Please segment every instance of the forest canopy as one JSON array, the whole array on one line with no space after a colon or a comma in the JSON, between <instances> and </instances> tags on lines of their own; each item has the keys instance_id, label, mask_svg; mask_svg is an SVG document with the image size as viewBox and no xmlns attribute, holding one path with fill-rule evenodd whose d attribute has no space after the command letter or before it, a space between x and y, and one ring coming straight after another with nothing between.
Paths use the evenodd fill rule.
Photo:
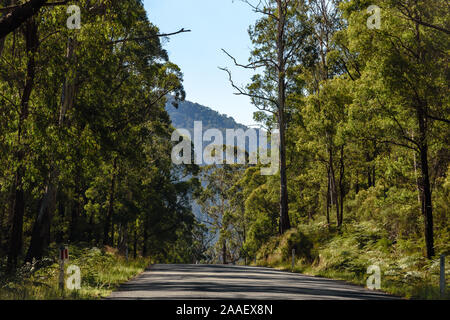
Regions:
<instances>
[{"instance_id":1,"label":"forest canopy","mask_svg":"<svg viewBox=\"0 0 450 320\"><path fill-rule=\"evenodd\" d=\"M173 129L165 108L166 96L170 94L178 101L185 97L180 69L168 60L167 52L162 48L160 30L149 22L141 1L108 1L77 1L83 16L80 29L67 29L67 6L45 6L17 29L1 40L0 55L0 150L0 252L2 257L7 256L7 269L12 270L22 263L47 256L49 248L62 243L85 243L90 246L108 245L118 247L122 253L130 248L130 254L159 257L163 261L192 261L198 226L191 211L189 199L194 183L181 179L196 168L182 168L173 166L170 158L172 143L170 139Z\"/></svg>"},{"instance_id":2,"label":"forest canopy","mask_svg":"<svg viewBox=\"0 0 450 320\"><path fill-rule=\"evenodd\" d=\"M248 34L252 45L247 63L238 61L224 48L224 60L235 68L252 69L253 75L246 86L235 84L231 67L221 68L235 93L249 98L256 109L254 120L271 133L275 128L280 131L279 172L271 176L262 176L258 165L174 165L171 160L173 126L189 121L205 121L205 130L212 127L244 128L232 119L191 103L181 103L185 98L182 69L170 61L161 39L190 30L163 33L149 21L141 0L77 0L83 18L79 28L68 28L67 2L51 4L41 0L18 1L4 0L0 2L0 151L0 273L13 273L19 266L47 257L60 244L69 242L84 247L115 247L122 255L151 256L155 263L251 263L277 267L286 266L293 248L297 255L300 271L329 275L340 274L353 279L365 275L368 265L379 264L397 289L408 280L411 295L418 294L416 282L434 286L437 256L450 253L449 205L450 201L449 100L450 8L447 0L243 0L260 17L249 27ZM192 205L200 209L203 215L195 217Z\"/></svg>"}]
</instances>

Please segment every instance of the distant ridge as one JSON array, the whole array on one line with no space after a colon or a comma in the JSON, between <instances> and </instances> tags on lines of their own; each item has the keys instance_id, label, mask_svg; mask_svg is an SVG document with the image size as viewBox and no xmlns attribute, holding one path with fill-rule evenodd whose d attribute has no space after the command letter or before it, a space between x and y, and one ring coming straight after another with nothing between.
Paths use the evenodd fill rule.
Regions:
<instances>
[{"instance_id":1,"label":"distant ridge","mask_svg":"<svg viewBox=\"0 0 450 320\"><path fill-rule=\"evenodd\" d=\"M173 126L178 129L188 129L193 135L194 121L202 121L204 131L213 128L219 129L225 134L225 129L239 129L248 130L247 126L237 123L233 118L202 105L188 101L179 102L178 108L175 108L172 104L173 99L171 97L166 104L166 109L171 119Z\"/></svg>"},{"instance_id":2,"label":"distant ridge","mask_svg":"<svg viewBox=\"0 0 450 320\"><path fill-rule=\"evenodd\" d=\"M241 129L246 130L249 128L244 125L237 123L233 118L215 111L208 107L188 101L178 102L178 108L176 108L172 105L173 100L170 96L165 107L170 117L173 126L177 129L187 129L193 138L194 121L202 121L203 127L203 132L209 129L214 128L219 129L225 137L225 133L226 129ZM196 201L192 199L191 203L194 214L200 221L209 219L202 213L201 208ZM206 182L202 180L202 185L206 187Z\"/></svg>"},{"instance_id":3,"label":"distant ridge","mask_svg":"<svg viewBox=\"0 0 450 320\"><path fill-rule=\"evenodd\" d=\"M243 129L245 132L248 128L247 126L237 123L233 118L215 111L208 107L188 101L179 102L176 109L172 104L174 98L170 97L167 102L165 108L171 119L173 127L177 129L185 129L189 131L192 138L194 135L193 131L194 125L194 121L202 121L203 127L203 132L209 129L214 128L219 129L225 138L226 134L226 129ZM202 212L200 207L194 199L191 203L194 214L200 220L205 220L207 218ZM259 136L257 136L257 142L259 146ZM202 181L204 187L206 182ZM259 129L255 130L259 133ZM246 143L246 151L248 147Z\"/></svg>"}]
</instances>

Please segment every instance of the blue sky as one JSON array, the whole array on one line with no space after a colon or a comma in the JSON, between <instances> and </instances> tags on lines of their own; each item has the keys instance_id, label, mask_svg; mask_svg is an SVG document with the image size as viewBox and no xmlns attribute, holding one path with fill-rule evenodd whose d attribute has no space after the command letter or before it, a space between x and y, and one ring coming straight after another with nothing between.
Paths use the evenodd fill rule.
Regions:
<instances>
[{"instance_id":1,"label":"blue sky","mask_svg":"<svg viewBox=\"0 0 450 320\"><path fill-rule=\"evenodd\" d=\"M240 63L247 63L251 45L247 31L249 26L253 24L259 16L253 12L249 6L238 0L178 0L144 0L144 4L151 22L159 27L160 31L164 33L173 32L183 28L192 30L192 32L173 36L163 45L169 54L170 60L180 67L184 75L184 85L187 95L187 100L207 106L221 113L233 117L237 122L247 125L256 124L253 120L253 113L256 109L247 97L234 95L226 73L218 69L218 67L227 67L232 71L234 81L241 85L249 83L252 72L233 67L233 62L221 51L222 47L235 57Z\"/></svg>"}]
</instances>

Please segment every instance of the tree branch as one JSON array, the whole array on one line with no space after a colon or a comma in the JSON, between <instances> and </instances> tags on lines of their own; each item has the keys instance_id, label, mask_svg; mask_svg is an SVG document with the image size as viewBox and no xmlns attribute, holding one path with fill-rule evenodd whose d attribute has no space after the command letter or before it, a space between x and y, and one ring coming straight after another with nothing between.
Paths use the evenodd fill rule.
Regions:
<instances>
[{"instance_id":1,"label":"tree branch","mask_svg":"<svg viewBox=\"0 0 450 320\"><path fill-rule=\"evenodd\" d=\"M399 8L399 10L403 15L406 19L417 23L423 26L427 27L446 33L446 34L450 34L450 30L444 28L439 26L434 25L430 23L425 22L413 16L407 5L403 4L400 0L398 4L402 8ZM404 10L400 9L403 8Z\"/></svg>"},{"instance_id":2,"label":"tree branch","mask_svg":"<svg viewBox=\"0 0 450 320\"><path fill-rule=\"evenodd\" d=\"M431 119L433 120L440 121L445 123L450 124L450 120L449 120L442 118L434 116L427 114L426 113L426 117Z\"/></svg>"},{"instance_id":3,"label":"tree branch","mask_svg":"<svg viewBox=\"0 0 450 320\"><path fill-rule=\"evenodd\" d=\"M279 20L279 18L274 14L268 10L265 9L267 9L267 5L265 8L261 9L260 6L262 4L262 0L259 1L258 5L254 5L248 0L240 0L245 3L251 7L255 13L259 13L262 14L269 16L276 20Z\"/></svg>"},{"instance_id":4,"label":"tree branch","mask_svg":"<svg viewBox=\"0 0 450 320\"><path fill-rule=\"evenodd\" d=\"M239 87L233 82L231 73L227 68L223 68L219 67L220 70L227 72L229 77L229 81L231 85L237 92L233 94L238 95L242 95L247 96L254 99L260 99L274 104L278 107L278 103L274 100L270 98L253 94L247 92L241 88ZM262 111L270 112L275 115L275 112L271 110L260 108L259 107L255 105L255 107Z\"/></svg>"},{"instance_id":5,"label":"tree branch","mask_svg":"<svg viewBox=\"0 0 450 320\"><path fill-rule=\"evenodd\" d=\"M224 49L220 49L231 59L232 59L235 65L236 66L247 69L251 69L255 70L255 69L263 67L267 67L267 64L270 63L274 65L274 66L278 68L278 64L274 61L271 59L261 59L257 61L252 62L246 65L239 64L235 58Z\"/></svg>"},{"instance_id":6,"label":"tree branch","mask_svg":"<svg viewBox=\"0 0 450 320\"><path fill-rule=\"evenodd\" d=\"M9 12L22 6L24 4L19 4L21 5L14 5L1 8L0 9L0 13L5 12ZM68 0L64 0L64 1L53 2L49 3L45 3L41 6L54 6L63 5L68 3Z\"/></svg>"},{"instance_id":7,"label":"tree branch","mask_svg":"<svg viewBox=\"0 0 450 320\"><path fill-rule=\"evenodd\" d=\"M121 43L129 41L139 41L146 40L159 37L166 37L176 35L182 33L191 32L191 30L186 30L183 28L178 31L170 33L164 34L158 34L145 37L129 38L107 42L108 46L110 44L114 44Z\"/></svg>"},{"instance_id":8,"label":"tree branch","mask_svg":"<svg viewBox=\"0 0 450 320\"><path fill-rule=\"evenodd\" d=\"M0 9L0 12L8 12L5 16L0 19L0 39L2 39L22 25L28 19L38 13L40 9L44 6L53 6L66 4L69 1L61 1L57 2L47 3L47 0L32 0L20 5L3 8Z\"/></svg>"}]
</instances>

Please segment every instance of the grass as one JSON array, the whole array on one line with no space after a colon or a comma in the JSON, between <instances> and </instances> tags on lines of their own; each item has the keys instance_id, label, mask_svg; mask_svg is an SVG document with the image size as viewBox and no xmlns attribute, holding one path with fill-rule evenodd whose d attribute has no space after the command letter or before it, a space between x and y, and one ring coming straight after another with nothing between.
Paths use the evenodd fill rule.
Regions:
<instances>
[{"instance_id":1,"label":"grass","mask_svg":"<svg viewBox=\"0 0 450 320\"><path fill-rule=\"evenodd\" d=\"M378 265L381 270L381 291L409 299L450 299L450 289L448 285L445 296L441 297L439 287L439 260L438 255L430 261L424 258L419 248L420 244L410 241L393 243L384 237L382 232L369 223L363 223L351 226L339 231L330 229L322 222L318 222L291 230L284 235L272 238L268 243L261 247L257 254L257 264L282 270L292 271L291 258L287 253L291 252L292 248L296 248L296 255L294 272L346 281L357 285L366 286L366 282L369 275L365 272L370 265ZM450 257L446 258L446 280L450 275Z\"/></svg>"},{"instance_id":2,"label":"grass","mask_svg":"<svg viewBox=\"0 0 450 320\"><path fill-rule=\"evenodd\" d=\"M66 265L66 270L68 265L75 265L79 267L81 272L81 289L72 291L67 289L62 292L58 287L59 265L54 259L47 258L27 264L18 269L15 275L7 277L3 275L0 278L0 300L43 300L100 299L107 296L115 289L123 283L129 280L144 271L151 263L150 259L139 257L136 259L129 259L128 261L114 250L108 247L103 249L93 248L86 248L69 246L70 260ZM55 256L56 250L54 247L52 256Z\"/></svg>"}]
</instances>

